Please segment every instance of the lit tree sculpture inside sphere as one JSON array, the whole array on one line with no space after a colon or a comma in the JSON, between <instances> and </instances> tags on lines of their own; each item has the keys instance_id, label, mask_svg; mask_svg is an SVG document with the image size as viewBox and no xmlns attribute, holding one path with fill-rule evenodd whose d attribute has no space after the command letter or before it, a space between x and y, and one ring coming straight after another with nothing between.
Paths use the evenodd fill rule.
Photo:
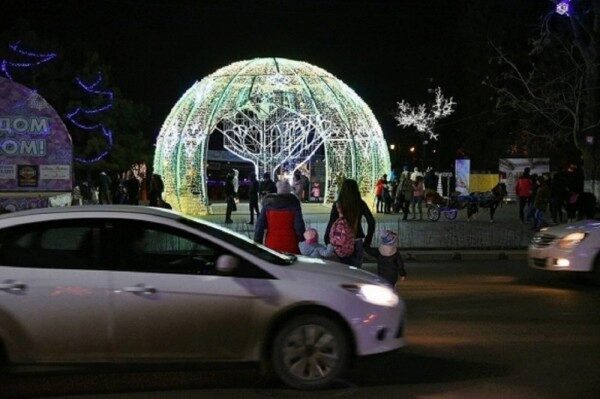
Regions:
<instances>
[{"instance_id":1,"label":"lit tree sculpture inside sphere","mask_svg":"<svg viewBox=\"0 0 600 399\"><path fill-rule=\"evenodd\" d=\"M297 169L324 145L326 168L325 195L327 203L334 200L343 177L357 179L363 198L370 202L377 177L390 170L389 154L380 126L369 107L352 89L327 71L307 63L277 58L260 58L234 63L217 71L194 84L178 101L166 119L157 139L153 170L162 176L165 184L165 198L174 208L192 216L210 213L206 176L208 143L210 134L216 131L223 133L224 148L239 157L252 163L259 176L266 172L274 176L276 169L285 164Z\"/></svg>"}]
</instances>

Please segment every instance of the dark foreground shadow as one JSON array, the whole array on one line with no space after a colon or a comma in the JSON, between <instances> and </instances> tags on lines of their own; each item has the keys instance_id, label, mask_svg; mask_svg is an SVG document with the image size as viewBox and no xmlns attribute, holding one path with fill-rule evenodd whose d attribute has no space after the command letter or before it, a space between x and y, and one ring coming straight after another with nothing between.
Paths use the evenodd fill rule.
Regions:
<instances>
[{"instance_id":1,"label":"dark foreground shadow","mask_svg":"<svg viewBox=\"0 0 600 399\"><path fill-rule=\"evenodd\" d=\"M600 281L598 281L592 273L584 272L560 272L540 270L528 270L528 272L518 278L517 283L523 285L529 285L552 288L557 288L596 291L600 291Z\"/></svg>"},{"instance_id":2,"label":"dark foreground shadow","mask_svg":"<svg viewBox=\"0 0 600 399\"><path fill-rule=\"evenodd\" d=\"M501 364L485 363L445 358L399 351L388 354L360 359L348 376L353 382L360 386L366 386L389 385L450 383L476 379L507 376L510 372L510 367Z\"/></svg>"},{"instance_id":3,"label":"dark foreground shadow","mask_svg":"<svg viewBox=\"0 0 600 399\"><path fill-rule=\"evenodd\" d=\"M396 352L388 354L373 356L357 360L351 370L341 379L335 382L331 388L323 391L304 392L288 389L277 381L261 379L255 364L233 365L153 365L105 366L34 368L12 369L0 375L0 398L12 398L98 394L121 394L171 390L222 389L249 389L262 396L271 397L301 398L305 397L318 398L325 398L345 396L362 387L420 384L444 383L503 376L509 373L509 368L501 365L485 363L478 363L407 353Z\"/></svg>"}]
</instances>

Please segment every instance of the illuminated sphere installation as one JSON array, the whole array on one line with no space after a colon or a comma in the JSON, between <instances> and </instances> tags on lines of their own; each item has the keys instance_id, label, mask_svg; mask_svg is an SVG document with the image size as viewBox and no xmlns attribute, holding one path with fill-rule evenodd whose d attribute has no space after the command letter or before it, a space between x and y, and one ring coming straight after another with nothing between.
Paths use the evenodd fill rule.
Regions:
<instances>
[{"instance_id":1,"label":"illuminated sphere installation","mask_svg":"<svg viewBox=\"0 0 600 399\"><path fill-rule=\"evenodd\" d=\"M376 180L390 169L389 153L379 124L369 107L352 89L327 71L307 63L279 58L258 58L233 63L196 82L176 103L164 123L157 139L154 162L154 171L162 176L165 186L164 197L174 208L191 215L210 214L206 174L209 136L215 131L222 132L224 139L224 148L241 158L253 163L258 176L268 171L273 176L276 169L287 168L288 173L304 164L320 147L324 147L326 176L324 190L326 202L334 200L343 177L357 179L363 197L370 202Z\"/></svg>"}]
</instances>

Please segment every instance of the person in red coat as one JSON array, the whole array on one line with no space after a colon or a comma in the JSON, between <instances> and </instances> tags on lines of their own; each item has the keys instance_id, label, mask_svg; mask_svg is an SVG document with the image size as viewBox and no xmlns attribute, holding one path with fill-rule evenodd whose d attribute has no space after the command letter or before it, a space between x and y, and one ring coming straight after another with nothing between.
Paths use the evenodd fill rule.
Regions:
<instances>
[{"instance_id":1,"label":"person in red coat","mask_svg":"<svg viewBox=\"0 0 600 399\"><path fill-rule=\"evenodd\" d=\"M384 202L383 200L384 188L387 183L387 175L385 174L376 182L375 189L375 195L377 200L376 207L376 212L379 213L384 213Z\"/></svg>"},{"instance_id":2,"label":"person in red coat","mask_svg":"<svg viewBox=\"0 0 600 399\"><path fill-rule=\"evenodd\" d=\"M530 168L526 167L523 174L518 178L515 188L515 192L519 200L519 217L522 223L526 222L525 215L525 209L527 206L527 215L529 215L530 208L532 204L533 187L533 183L531 179L530 172Z\"/></svg>"},{"instance_id":3,"label":"person in red coat","mask_svg":"<svg viewBox=\"0 0 600 399\"><path fill-rule=\"evenodd\" d=\"M300 254L298 243L304 239L305 225L302 213L301 204L299 200L295 195L291 193L292 189L288 181L281 181L277 183L277 194L269 194L263 199L261 212L257 220L254 235L254 241L260 243L264 243L267 247L280 252Z\"/></svg>"}]
</instances>

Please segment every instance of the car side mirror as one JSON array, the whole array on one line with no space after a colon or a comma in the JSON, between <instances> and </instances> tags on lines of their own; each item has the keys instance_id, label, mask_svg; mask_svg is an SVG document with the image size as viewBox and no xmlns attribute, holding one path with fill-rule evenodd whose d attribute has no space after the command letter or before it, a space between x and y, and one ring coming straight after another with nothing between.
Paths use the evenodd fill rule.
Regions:
<instances>
[{"instance_id":1,"label":"car side mirror","mask_svg":"<svg viewBox=\"0 0 600 399\"><path fill-rule=\"evenodd\" d=\"M237 269L239 265L239 258L229 255L222 255L217 258L216 265L216 269L220 274L229 275L233 274Z\"/></svg>"}]
</instances>

